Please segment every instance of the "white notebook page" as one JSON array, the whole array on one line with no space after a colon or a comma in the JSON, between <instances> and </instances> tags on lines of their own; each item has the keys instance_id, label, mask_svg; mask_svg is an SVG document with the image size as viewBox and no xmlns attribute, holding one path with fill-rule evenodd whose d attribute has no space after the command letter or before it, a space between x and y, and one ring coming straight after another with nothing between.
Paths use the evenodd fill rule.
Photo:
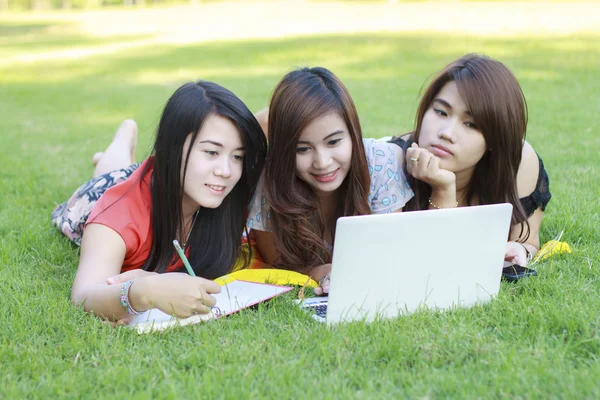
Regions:
<instances>
[{"instance_id":1,"label":"white notebook page","mask_svg":"<svg viewBox=\"0 0 600 400\"><path fill-rule=\"evenodd\" d=\"M195 315L185 319L178 319L158 309L152 309L135 316L128 325L136 325L140 324L149 325L154 325L155 330L161 330L160 325L151 323L173 322L166 327L177 324L184 325L196 323L231 314L291 290L291 287L271 285L267 284L243 281L236 280L224 285L220 293L212 295L217 301L210 314ZM139 328L138 332L142 333Z\"/></svg>"}]
</instances>

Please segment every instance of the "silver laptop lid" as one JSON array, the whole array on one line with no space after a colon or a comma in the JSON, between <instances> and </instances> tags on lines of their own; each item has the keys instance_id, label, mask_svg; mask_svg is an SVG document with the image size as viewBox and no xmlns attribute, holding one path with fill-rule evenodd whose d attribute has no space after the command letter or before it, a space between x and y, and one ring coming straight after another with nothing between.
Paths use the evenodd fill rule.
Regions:
<instances>
[{"instance_id":1,"label":"silver laptop lid","mask_svg":"<svg viewBox=\"0 0 600 400\"><path fill-rule=\"evenodd\" d=\"M337 222L327 317L328 324L359 319L372 320L379 317L391 317L412 312L423 306L444 309L457 306L470 306L476 303L489 301L499 290L505 250L511 222L512 204L497 204L492 205L339 218Z\"/></svg>"}]
</instances>

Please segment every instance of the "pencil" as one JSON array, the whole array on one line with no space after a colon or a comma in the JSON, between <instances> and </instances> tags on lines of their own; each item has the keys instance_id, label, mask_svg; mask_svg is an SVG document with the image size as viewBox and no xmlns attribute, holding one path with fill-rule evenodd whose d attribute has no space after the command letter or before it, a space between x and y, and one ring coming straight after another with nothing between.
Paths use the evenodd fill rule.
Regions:
<instances>
[{"instance_id":1,"label":"pencil","mask_svg":"<svg viewBox=\"0 0 600 400\"><path fill-rule=\"evenodd\" d=\"M178 254L186 268L189 274L190 275L195 277L196 275L189 262L185 254L178 241L175 239L174 241L173 239L173 244Z\"/></svg>"}]
</instances>

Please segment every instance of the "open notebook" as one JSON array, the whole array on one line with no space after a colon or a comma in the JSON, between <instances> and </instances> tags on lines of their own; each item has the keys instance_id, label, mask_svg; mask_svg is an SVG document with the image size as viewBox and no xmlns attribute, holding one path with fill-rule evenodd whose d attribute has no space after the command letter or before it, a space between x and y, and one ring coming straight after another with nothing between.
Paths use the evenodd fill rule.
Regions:
<instances>
[{"instance_id":1,"label":"open notebook","mask_svg":"<svg viewBox=\"0 0 600 400\"><path fill-rule=\"evenodd\" d=\"M129 325L136 330L140 334L155 331L161 331L174 326L182 326L194 324L228 315L267 300L291 290L291 287L236 280L223 285L220 293L211 295L217 300L216 306L212 307L210 314L201 314L182 319L177 318L165 313L158 309L152 309L135 316Z\"/></svg>"}]
</instances>

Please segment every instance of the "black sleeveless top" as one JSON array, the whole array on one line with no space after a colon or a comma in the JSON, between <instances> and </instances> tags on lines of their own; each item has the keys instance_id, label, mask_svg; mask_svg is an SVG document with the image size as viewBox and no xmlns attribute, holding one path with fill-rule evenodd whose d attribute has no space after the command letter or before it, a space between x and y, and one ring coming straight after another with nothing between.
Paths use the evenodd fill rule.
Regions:
<instances>
[{"instance_id":1,"label":"black sleeveless top","mask_svg":"<svg viewBox=\"0 0 600 400\"><path fill-rule=\"evenodd\" d=\"M539 171L538 178L535 189L529 196L519 198L526 214L529 218L534 213L536 209L540 208L544 211L552 196L549 189L549 178L544 166L542 159L538 155L539 165ZM400 146L405 152L412 144L412 140L405 141L400 137L394 137L390 142Z\"/></svg>"}]
</instances>

